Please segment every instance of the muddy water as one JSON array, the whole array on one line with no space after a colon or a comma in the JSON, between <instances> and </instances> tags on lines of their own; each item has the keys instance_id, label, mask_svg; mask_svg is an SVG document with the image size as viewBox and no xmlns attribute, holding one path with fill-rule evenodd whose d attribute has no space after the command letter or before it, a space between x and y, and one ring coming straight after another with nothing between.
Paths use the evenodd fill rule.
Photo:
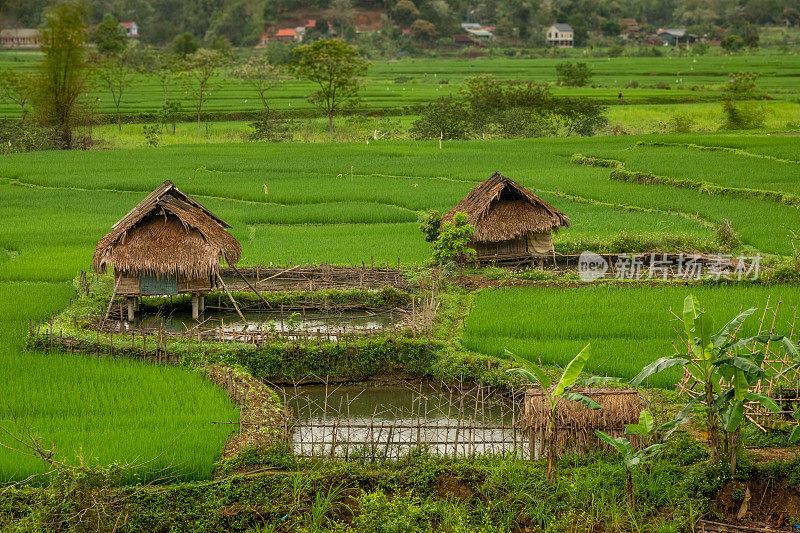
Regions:
<instances>
[{"instance_id":1,"label":"muddy water","mask_svg":"<svg viewBox=\"0 0 800 533\"><path fill-rule=\"evenodd\" d=\"M224 333L233 333L247 331L272 331L285 332L308 329L314 331L318 330L322 332L383 330L392 328L403 320L404 315L394 310L383 312L356 310L340 311L327 313L319 311L306 311L302 313L294 313L275 311L244 311L246 323L234 312L207 312L198 319L202 324L201 329L218 329L221 325ZM125 329L137 329L141 327L157 329L161 328L168 333L182 333L198 324L192 319L190 311L174 311L167 314L140 314L133 323L126 321L122 324Z\"/></svg>"},{"instance_id":2,"label":"muddy water","mask_svg":"<svg viewBox=\"0 0 800 533\"><path fill-rule=\"evenodd\" d=\"M491 397L483 391L467 391L463 394L430 385L369 385L329 386L306 386L282 390L296 423L292 436L292 444L296 453L302 456L379 459L399 458L417 447L424 447L432 454L454 456L510 452L516 448L521 455L527 454L527 446L520 432L512 429L517 415L509 403Z\"/></svg>"}]
</instances>

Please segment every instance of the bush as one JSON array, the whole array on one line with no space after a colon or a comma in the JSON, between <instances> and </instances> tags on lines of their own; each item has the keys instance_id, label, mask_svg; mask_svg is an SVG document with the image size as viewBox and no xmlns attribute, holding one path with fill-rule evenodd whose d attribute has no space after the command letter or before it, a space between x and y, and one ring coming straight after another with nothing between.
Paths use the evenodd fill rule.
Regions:
<instances>
[{"instance_id":1,"label":"bush","mask_svg":"<svg viewBox=\"0 0 800 533\"><path fill-rule=\"evenodd\" d=\"M249 139L253 141L263 141L278 142L291 140L290 123L282 113L271 109L267 109L262 112L257 120L249 125L254 131L249 135Z\"/></svg>"},{"instance_id":2,"label":"bush","mask_svg":"<svg viewBox=\"0 0 800 533\"><path fill-rule=\"evenodd\" d=\"M765 123L765 111L761 106L748 102L737 102L731 99L727 99L722 102L723 112L723 122L720 129L731 130L739 130L756 129L764 127Z\"/></svg>"},{"instance_id":3,"label":"bush","mask_svg":"<svg viewBox=\"0 0 800 533\"><path fill-rule=\"evenodd\" d=\"M460 100L452 96L445 96L431 102L421 111L420 118L414 122L410 131L412 137L419 139L431 139L436 138L451 139L463 139L467 137L468 130L466 105Z\"/></svg>"},{"instance_id":4,"label":"bush","mask_svg":"<svg viewBox=\"0 0 800 533\"><path fill-rule=\"evenodd\" d=\"M497 119L497 128L504 138L520 138L543 137L555 134L553 124L540 114L520 107L516 107L506 110L498 114Z\"/></svg>"},{"instance_id":5,"label":"bush","mask_svg":"<svg viewBox=\"0 0 800 533\"><path fill-rule=\"evenodd\" d=\"M695 129L695 121L693 116L688 113L678 113L671 116L667 124L669 131L675 133L692 133Z\"/></svg>"},{"instance_id":6,"label":"bush","mask_svg":"<svg viewBox=\"0 0 800 533\"><path fill-rule=\"evenodd\" d=\"M559 85L582 87L590 83L592 76L592 72L586 63L581 62L575 63L563 62L556 65L556 72Z\"/></svg>"},{"instance_id":7,"label":"bush","mask_svg":"<svg viewBox=\"0 0 800 533\"><path fill-rule=\"evenodd\" d=\"M437 210L431 210L427 215L422 218L419 228L421 232L425 235L426 242L432 243L439 237L441 226L442 214Z\"/></svg>"},{"instance_id":8,"label":"bush","mask_svg":"<svg viewBox=\"0 0 800 533\"><path fill-rule=\"evenodd\" d=\"M14 153L56 149L60 147L54 131L49 128L38 127L16 121L6 121L0 120L0 154Z\"/></svg>"},{"instance_id":9,"label":"bush","mask_svg":"<svg viewBox=\"0 0 800 533\"><path fill-rule=\"evenodd\" d=\"M160 125L143 125L143 134L148 145L153 147L157 147L160 141L159 137L160 129Z\"/></svg>"},{"instance_id":10,"label":"bush","mask_svg":"<svg viewBox=\"0 0 800 533\"><path fill-rule=\"evenodd\" d=\"M721 43L721 47L726 50L730 52L736 52L741 50L745 45L744 39L737 35L729 35L723 39Z\"/></svg>"},{"instance_id":11,"label":"bush","mask_svg":"<svg viewBox=\"0 0 800 533\"><path fill-rule=\"evenodd\" d=\"M390 499L380 490L369 493L364 493L358 500L358 506L361 512L352 520L356 530L366 533L409 533L430 530L431 526L429 516L435 511L430 506L411 493L397 493Z\"/></svg>"}]
</instances>

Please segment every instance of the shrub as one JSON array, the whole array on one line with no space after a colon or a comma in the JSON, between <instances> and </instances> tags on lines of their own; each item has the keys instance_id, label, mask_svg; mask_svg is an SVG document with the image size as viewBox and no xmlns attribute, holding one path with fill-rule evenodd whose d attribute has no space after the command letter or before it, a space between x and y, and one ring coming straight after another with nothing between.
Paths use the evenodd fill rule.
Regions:
<instances>
[{"instance_id":1,"label":"shrub","mask_svg":"<svg viewBox=\"0 0 800 533\"><path fill-rule=\"evenodd\" d=\"M743 47L744 49L745 43L741 36L735 35L729 35L723 39L721 43L722 48L730 52L735 52L740 51Z\"/></svg>"},{"instance_id":2,"label":"shrub","mask_svg":"<svg viewBox=\"0 0 800 533\"><path fill-rule=\"evenodd\" d=\"M56 138L55 132L49 128L38 127L16 121L6 121L0 120L0 154L26 152L42 150L50 150L59 148L59 144Z\"/></svg>"},{"instance_id":3,"label":"shrub","mask_svg":"<svg viewBox=\"0 0 800 533\"><path fill-rule=\"evenodd\" d=\"M258 120L248 125L253 129L248 138L253 141L263 141L278 142L287 140L291 140L290 123L281 112L270 109L266 109L260 113Z\"/></svg>"},{"instance_id":4,"label":"shrub","mask_svg":"<svg viewBox=\"0 0 800 533\"><path fill-rule=\"evenodd\" d=\"M352 520L356 530L366 533L409 533L430 530L431 526L429 517L432 513L433 509L410 492L396 494L390 500L383 491L378 490L370 493L364 493L358 500L358 506L361 512Z\"/></svg>"},{"instance_id":5,"label":"shrub","mask_svg":"<svg viewBox=\"0 0 800 533\"><path fill-rule=\"evenodd\" d=\"M433 101L424 107L419 118L413 124L410 132L413 137L419 139L431 139L436 138L451 139L462 139L467 137L468 125L466 120L467 112L465 104L460 100L452 96L445 96Z\"/></svg>"},{"instance_id":6,"label":"shrub","mask_svg":"<svg viewBox=\"0 0 800 533\"><path fill-rule=\"evenodd\" d=\"M143 134L148 145L156 148L159 144L159 140L160 126L155 124L151 125L143 125Z\"/></svg>"},{"instance_id":7,"label":"shrub","mask_svg":"<svg viewBox=\"0 0 800 533\"><path fill-rule=\"evenodd\" d=\"M552 123L539 113L518 107L505 110L497 115L497 128L504 138L520 138L543 137L555 134L555 129Z\"/></svg>"},{"instance_id":8,"label":"shrub","mask_svg":"<svg viewBox=\"0 0 800 533\"><path fill-rule=\"evenodd\" d=\"M695 121L693 116L688 113L677 113L671 116L667 124L669 131L675 133L692 133L695 129Z\"/></svg>"},{"instance_id":9,"label":"shrub","mask_svg":"<svg viewBox=\"0 0 800 533\"><path fill-rule=\"evenodd\" d=\"M748 102L737 102L731 99L727 99L722 102L723 112L723 121L720 129L731 130L739 130L756 129L764 127L765 123L765 111L761 106Z\"/></svg>"},{"instance_id":10,"label":"shrub","mask_svg":"<svg viewBox=\"0 0 800 533\"><path fill-rule=\"evenodd\" d=\"M421 232L425 235L425 240L430 243L435 242L440 235L442 215L438 210L432 210L422 218L419 228Z\"/></svg>"},{"instance_id":11,"label":"shrub","mask_svg":"<svg viewBox=\"0 0 800 533\"><path fill-rule=\"evenodd\" d=\"M582 87L590 83L592 76L592 72L587 64L582 62L575 63L563 62L556 65L556 72L559 85Z\"/></svg>"}]
</instances>

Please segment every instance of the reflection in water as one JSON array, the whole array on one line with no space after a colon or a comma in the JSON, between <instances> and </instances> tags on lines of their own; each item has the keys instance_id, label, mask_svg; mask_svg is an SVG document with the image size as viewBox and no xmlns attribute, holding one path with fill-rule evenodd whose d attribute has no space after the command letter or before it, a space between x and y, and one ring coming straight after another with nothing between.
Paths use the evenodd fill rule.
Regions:
<instances>
[{"instance_id":1,"label":"reflection in water","mask_svg":"<svg viewBox=\"0 0 800 533\"><path fill-rule=\"evenodd\" d=\"M405 316L396 310L380 312L361 310L338 311L327 313L319 311L308 311L295 313L263 310L244 312L246 323L234 312L208 312L199 319L200 330L218 330L222 325L223 333L233 333L263 331L287 332L305 330L326 332L343 331L364 331L389 329L399 325ZM167 333L184 333L198 324L187 311L174 311L168 314L142 314L132 323L126 321L122 324L125 330L144 328L149 329L162 329Z\"/></svg>"},{"instance_id":2,"label":"reflection in water","mask_svg":"<svg viewBox=\"0 0 800 533\"><path fill-rule=\"evenodd\" d=\"M296 423L292 436L292 446L298 455L310 457L332 457L375 460L398 458L417 447L425 448L432 454L454 456L481 454L515 453L523 458L529 455L528 445L521 432L515 428L517 412L513 404L495 396L484 387L460 392L429 385L411 385L386 385L372 386L354 385L333 387L307 386L282 391Z\"/></svg>"}]
</instances>

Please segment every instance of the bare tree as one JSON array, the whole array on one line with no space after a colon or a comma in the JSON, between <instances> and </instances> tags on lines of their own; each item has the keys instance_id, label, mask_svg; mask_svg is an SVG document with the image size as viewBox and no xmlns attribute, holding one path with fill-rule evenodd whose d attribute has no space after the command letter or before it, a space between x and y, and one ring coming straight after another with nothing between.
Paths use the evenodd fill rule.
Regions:
<instances>
[{"instance_id":1,"label":"bare tree","mask_svg":"<svg viewBox=\"0 0 800 533\"><path fill-rule=\"evenodd\" d=\"M115 106L118 126L118 130L121 131L121 121L120 106L122 98L126 90L131 84L135 72L127 66L127 62L125 54L113 54L100 59L97 70L97 76L101 83L110 93Z\"/></svg>"},{"instance_id":2,"label":"bare tree","mask_svg":"<svg viewBox=\"0 0 800 533\"><path fill-rule=\"evenodd\" d=\"M216 50L201 49L188 57L184 64L184 70L182 76L184 88L187 94L194 100L197 111L198 135L201 135L201 115L203 106L210 96L211 92L221 85L213 80L224 63L224 55Z\"/></svg>"},{"instance_id":3,"label":"bare tree","mask_svg":"<svg viewBox=\"0 0 800 533\"><path fill-rule=\"evenodd\" d=\"M265 94L283 81L279 68L273 65L264 57L252 57L245 62L238 65L234 68L233 74L245 83L251 86L258 94L264 107L264 111L269 111L269 105Z\"/></svg>"},{"instance_id":4,"label":"bare tree","mask_svg":"<svg viewBox=\"0 0 800 533\"><path fill-rule=\"evenodd\" d=\"M13 102L20 107L21 113L21 120L24 120L26 114L25 105L29 102L35 86L35 75L28 73L23 73L9 69L0 71L0 97L4 98Z\"/></svg>"}]
</instances>

